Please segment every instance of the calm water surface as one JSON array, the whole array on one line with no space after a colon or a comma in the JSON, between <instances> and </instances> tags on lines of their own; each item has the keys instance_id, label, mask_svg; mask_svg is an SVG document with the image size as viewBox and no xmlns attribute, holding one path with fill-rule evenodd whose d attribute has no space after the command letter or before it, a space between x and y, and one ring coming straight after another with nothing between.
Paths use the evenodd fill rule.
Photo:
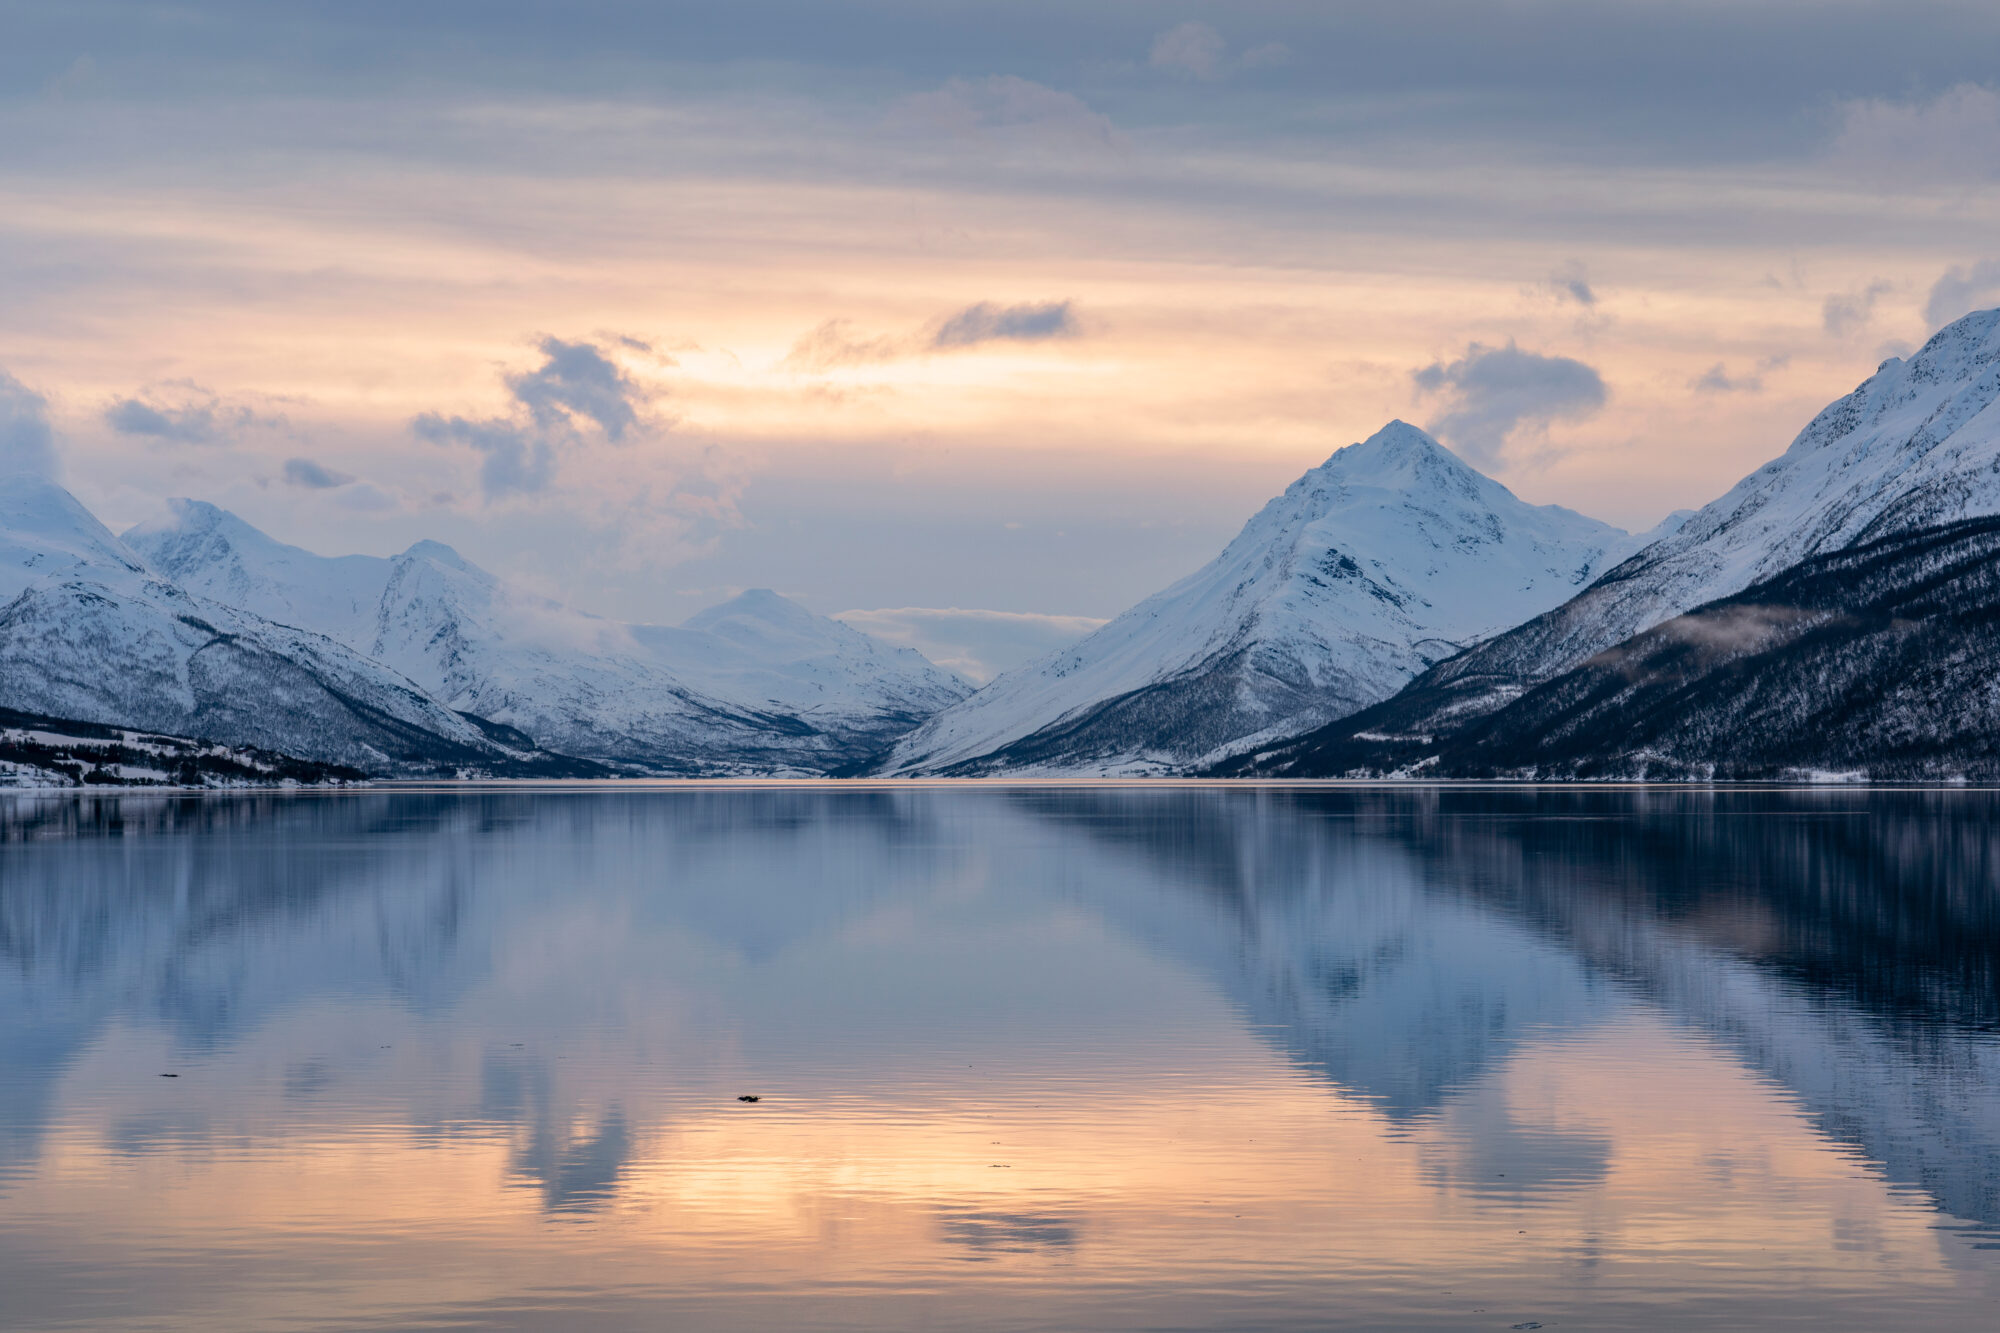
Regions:
<instances>
[{"instance_id":1,"label":"calm water surface","mask_svg":"<svg viewBox=\"0 0 2000 1333\"><path fill-rule=\"evenodd\" d=\"M1992 1328L2000 1288L2000 798L1984 793L824 787L406 791L242 797L24 796L0 800L0 1325L10 1329L1069 1329Z\"/></svg>"}]
</instances>

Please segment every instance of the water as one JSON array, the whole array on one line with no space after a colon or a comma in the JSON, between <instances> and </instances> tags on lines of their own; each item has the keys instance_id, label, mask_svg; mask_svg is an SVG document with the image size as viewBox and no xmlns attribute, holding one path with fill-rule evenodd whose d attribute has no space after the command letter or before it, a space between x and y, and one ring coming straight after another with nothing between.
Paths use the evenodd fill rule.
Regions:
<instances>
[{"instance_id":1,"label":"water","mask_svg":"<svg viewBox=\"0 0 2000 1333\"><path fill-rule=\"evenodd\" d=\"M1990 1327L2000 1293L2000 802L1988 792L1762 792L827 786L376 792L243 797L23 796L0 802L0 1316L7 1329L1078 1329Z\"/></svg>"}]
</instances>

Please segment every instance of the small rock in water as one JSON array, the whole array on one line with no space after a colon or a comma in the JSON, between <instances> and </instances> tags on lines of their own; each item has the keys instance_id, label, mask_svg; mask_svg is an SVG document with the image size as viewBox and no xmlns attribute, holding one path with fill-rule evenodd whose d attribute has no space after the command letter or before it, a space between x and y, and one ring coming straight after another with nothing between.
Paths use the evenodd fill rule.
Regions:
<instances>
[{"instance_id":1,"label":"small rock in water","mask_svg":"<svg viewBox=\"0 0 2000 1333\"><path fill-rule=\"evenodd\" d=\"M738 1097L739 1102L754 1103L760 1100L760 1095L743 1094Z\"/></svg>"},{"instance_id":2,"label":"small rock in water","mask_svg":"<svg viewBox=\"0 0 2000 1333\"><path fill-rule=\"evenodd\" d=\"M163 1073L159 1076L167 1078L176 1078L180 1076L176 1073Z\"/></svg>"}]
</instances>

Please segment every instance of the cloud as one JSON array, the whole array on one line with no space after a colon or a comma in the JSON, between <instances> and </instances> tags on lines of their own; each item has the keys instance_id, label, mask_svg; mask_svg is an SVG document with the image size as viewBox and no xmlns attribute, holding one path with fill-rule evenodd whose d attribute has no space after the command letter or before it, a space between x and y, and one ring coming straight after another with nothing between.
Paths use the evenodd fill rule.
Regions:
<instances>
[{"instance_id":1,"label":"cloud","mask_svg":"<svg viewBox=\"0 0 2000 1333\"><path fill-rule=\"evenodd\" d=\"M847 366L885 362L943 352L954 352L993 342L1035 342L1079 336L1080 330L1070 300L1006 305L983 301L961 309L922 332L906 336L888 335L871 337L860 334L850 320L836 318L824 322L797 340L780 365L793 371L821 371Z\"/></svg>"},{"instance_id":2,"label":"cloud","mask_svg":"<svg viewBox=\"0 0 2000 1333\"><path fill-rule=\"evenodd\" d=\"M1718 362L1706 372L1690 382L1690 387L1697 392L1712 394L1742 392L1761 392L1763 385L1761 376L1753 375L1733 377L1728 374L1723 363Z\"/></svg>"},{"instance_id":3,"label":"cloud","mask_svg":"<svg viewBox=\"0 0 2000 1333\"><path fill-rule=\"evenodd\" d=\"M1569 300L1586 307L1595 307L1597 297L1587 278L1586 272L1581 264L1572 262L1550 274L1544 285L1545 289L1553 293L1559 301Z\"/></svg>"},{"instance_id":4,"label":"cloud","mask_svg":"<svg viewBox=\"0 0 2000 1333\"><path fill-rule=\"evenodd\" d=\"M1586 418L1601 409L1607 398L1606 386L1596 369L1576 359L1521 351L1511 341L1503 348L1470 343L1464 357L1451 363L1437 362L1411 374L1418 390L1442 397L1445 411L1428 428L1476 464L1490 464L1498 459L1510 436L1518 430L1543 431L1553 420Z\"/></svg>"},{"instance_id":5,"label":"cloud","mask_svg":"<svg viewBox=\"0 0 2000 1333\"><path fill-rule=\"evenodd\" d=\"M1834 337L1845 337L1866 327L1872 318L1875 305L1880 297L1894 290L1893 284L1878 279L1857 292L1830 296L1824 301L1822 313L1823 329Z\"/></svg>"},{"instance_id":6,"label":"cloud","mask_svg":"<svg viewBox=\"0 0 2000 1333\"><path fill-rule=\"evenodd\" d=\"M547 336L538 345L546 360L540 369L509 377L507 383L516 400L527 408L536 424L544 429L571 424L579 417L595 421L607 438L617 443L638 421L638 407L646 402L647 394L591 343L569 343Z\"/></svg>"},{"instance_id":7,"label":"cloud","mask_svg":"<svg viewBox=\"0 0 2000 1333\"><path fill-rule=\"evenodd\" d=\"M1159 34L1152 44L1149 62L1153 68L1190 75L1203 80L1217 77L1227 50L1225 41L1215 29L1199 21L1188 21Z\"/></svg>"},{"instance_id":8,"label":"cloud","mask_svg":"<svg viewBox=\"0 0 2000 1333\"><path fill-rule=\"evenodd\" d=\"M902 98L891 114L891 122L904 127L965 137L1002 134L1124 150L1128 143L1112 122L1075 95L1008 74L973 80L954 78L935 90Z\"/></svg>"},{"instance_id":9,"label":"cloud","mask_svg":"<svg viewBox=\"0 0 2000 1333\"><path fill-rule=\"evenodd\" d=\"M288 484L308 489L323 490L332 489L347 485L356 480L353 476L331 470L311 459L297 457L286 460L283 469L284 479Z\"/></svg>"},{"instance_id":10,"label":"cloud","mask_svg":"<svg viewBox=\"0 0 2000 1333\"><path fill-rule=\"evenodd\" d=\"M851 321L837 318L824 322L795 342L782 364L786 369L812 371L898 359L914 350L911 340L892 337L867 338L857 334Z\"/></svg>"},{"instance_id":11,"label":"cloud","mask_svg":"<svg viewBox=\"0 0 2000 1333\"><path fill-rule=\"evenodd\" d=\"M545 337L537 344L544 361L538 368L504 378L512 401L510 416L478 419L424 412L411 422L415 435L432 443L466 445L484 456L479 475L487 498L543 491L554 477L559 449L576 446L594 432L611 443L621 443L647 420L640 410L650 404L652 396L593 344Z\"/></svg>"},{"instance_id":12,"label":"cloud","mask_svg":"<svg viewBox=\"0 0 2000 1333\"><path fill-rule=\"evenodd\" d=\"M1961 83L1928 101L1859 100L1844 104L1833 150L1836 161L1872 177L1902 182L1931 181L1952 185L1972 185L2000 178L2000 91L1978 83Z\"/></svg>"},{"instance_id":13,"label":"cloud","mask_svg":"<svg viewBox=\"0 0 2000 1333\"><path fill-rule=\"evenodd\" d=\"M435 413L424 413L414 420L411 427L420 438L436 444L456 443L469 446L484 456L480 472L481 487L489 498L538 492L546 488L554 473L555 455L550 441L529 428L503 419L470 420L461 416L444 417Z\"/></svg>"},{"instance_id":14,"label":"cloud","mask_svg":"<svg viewBox=\"0 0 2000 1333\"><path fill-rule=\"evenodd\" d=\"M1074 336L1078 331L1070 301L1002 306L984 302L967 307L945 320L932 338L932 345L939 349L956 349L993 341L1035 341Z\"/></svg>"},{"instance_id":15,"label":"cloud","mask_svg":"<svg viewBox=\"0 0 2000 1333\"><path fill-rule=\"evenodd\" d=\"M117 433L182 443L215 443L252 426L282 424L282 418L260 416L246 407L228 405L213 391L191 381L183 380L150 386L136 395L115 400L103 413L104 420Z\"/></svg>"},{"instance_id":16,"label":"cloud","mask_svg":"<svg viewBox=\"0 0 2000 1333\"><path fill-rule=\"evenodd\" d=\"M1198 21L1187 21L1158 34L1151 46L1148 62L1153 69L1207 81L1240 71L1278 66L1291 59L1291 50L1280 42L1269 42L1247 50L1233 60L1227 58L1227 42L1212 26Z\"/></svg>"},{"instance_id":17,"label":"cloud","mask_svg":"<svg viewBox=\"0 0 2000 1333\"><path fill-rule=\"evenodd\" d=\"M1988 259L1966 266L1954 266L1939 278L1932 288L1925 306L1925 317L1932 329L1939 328L1977 309L2000 303L2000 260Z\"/></svg>"},{"instance_id":18,"label":"cloud","mask_svg":"<svg viewBox=\"0 0 2000 1333\"><path fill-rule=\"evenodd\" d=\"M54 435L47 417L47 401L5 371L0 371L0 475L26 473L47 478L55 475Z\"/></svg>"},{"instance_id":19,"label":"cloud","mask_svg":"<svg viewBox=\"0 0 2000 1333\"><path fill-rule=\"evenodd\" d=\"M1107 623L1091 617L954 608L903 607L839 612L833 618L891 643L914 648L932 661L981 685L1000 673L1066 647Z\"/></svg>"}]
</instances>

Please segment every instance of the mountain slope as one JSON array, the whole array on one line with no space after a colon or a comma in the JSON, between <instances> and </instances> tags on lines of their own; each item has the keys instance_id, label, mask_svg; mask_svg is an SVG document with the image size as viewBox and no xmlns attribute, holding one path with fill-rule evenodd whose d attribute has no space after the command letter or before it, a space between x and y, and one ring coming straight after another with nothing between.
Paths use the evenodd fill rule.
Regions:
<instances>
[{"instance_id":1,"label":"mountain slope","mask_svg":"<svg viewBox=\"0 0 2000 1333\"><path fill-rule=\"evenodd\" d=\"M176 501L171 518L126 534L132 545L154 563L205 594L319 630L404 673L456 708L514 726L550 748L663 773L833 772L864 764L925 717L963 696L969 686L912 651L892 647L765 591L748 592L677 627L632 625L596 617L511 587L437 542L421 541L397 557L323 557L275 541L235 516L201 502Z\"/></svg>"},{"instance_id":2,"label":"mountain slope","mask_svg":"<svg viewBox=\"0 0 2000 1333\"><path fill-rule=\"evenodd\" d=\"M1884 536L2000 511L2000 309L1972 314L1941 330L1909 361L1891 359L1850 394L1823 410L1786 451L1563 605L1436 667L1414 683L1380 728L1389 732L1442 734L1509 702L1524 689L1683 611L1741 590L1806 558Z\"/></svg>"},{"instance_id":3,"label":"mountain slope","mask_svg":"<svg viewBox=\"0 0 2000 1333\"><path fill-rule=\"evenodd\" d=\"M1367 712L1240 769L1272 777L1415 769L1428 777L1521 777L1761 779L1815 772L1865 773L1876 779L2000 778L2000 518L1983 518L1886 537L1802 562L1790 570L1634 636L1440 740L1392 739Z\"/></svg>"},{"instance_id":4,"label":"mountain slope","mask_svg":"<svg viewBox=\"0 0 2000 1333\"><path fill-rule=\"evenodd\" d=\"M253 747L378 773L452 771L465 767L512 772L545 758L499 742L406 679L332 640L196 597L154 572L60 487L33 477L11 477L0 483L0 594L9 598L0 608L0 706L25 712Z\"/></svg>"},{"instance_id":5,"label":"mountain slope","mask_svg":"<svg viewBox=\"0 0 2000 1333\"><path fill-rule=\"evenodd\" d=\"M887 768L898 773L1075 772L1166 772L1199 765L1268 737L1293 735L1382 699L1427 666L1566 597L1631 548L1628 534L1563 508L1529 505L1457 459L1420 430L1396 421L1363 443L1340 450L1269 503L1210 565L1123 614L1070 648L1002 676L899 742Z\"/></svg>"},{"instance_id":6,"label":"mountain slope","mask_svg":"<svg viewBox=\"0 0 2000 1333\"><path fill-rule=\"evenodd\" d=\"M209 742L21 713L0 707L0 788L36 788L74 786L133 786L224 787L338 784L365 779L361 771L243 747L223 747Z\"/></svg>"}]
</instances>

